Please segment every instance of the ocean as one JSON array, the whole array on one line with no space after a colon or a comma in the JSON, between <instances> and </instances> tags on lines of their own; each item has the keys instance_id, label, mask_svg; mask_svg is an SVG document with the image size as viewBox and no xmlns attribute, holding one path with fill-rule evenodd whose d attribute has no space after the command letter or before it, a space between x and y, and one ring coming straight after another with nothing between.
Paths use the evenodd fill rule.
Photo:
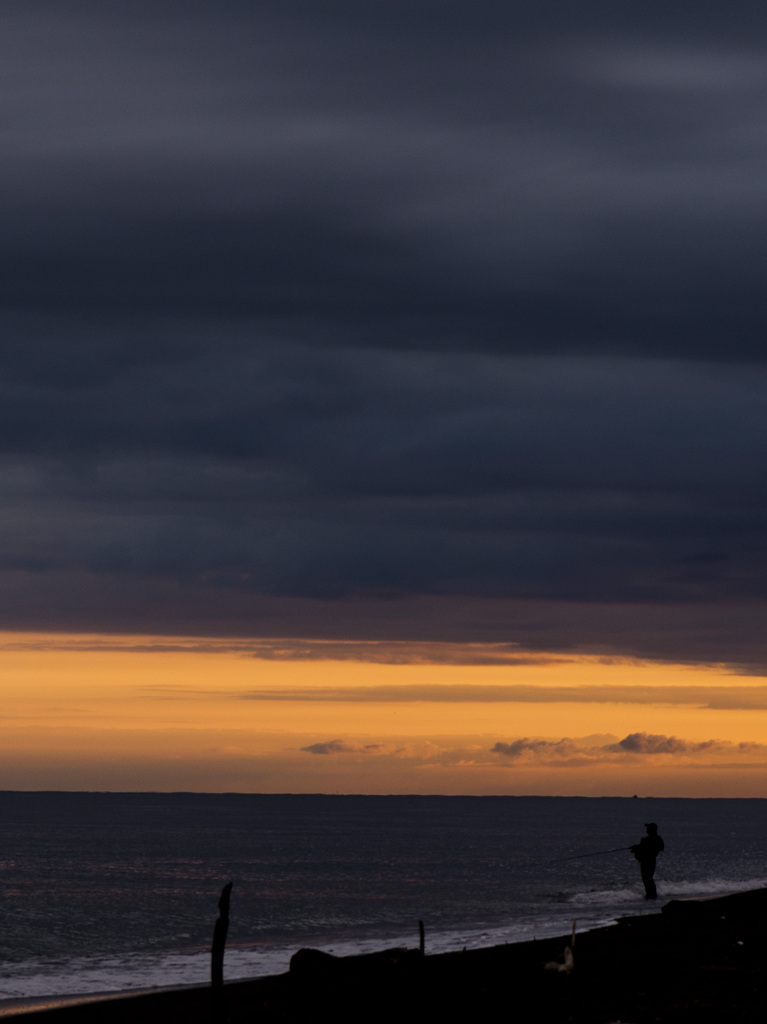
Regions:
<instances>
[{"instance_id":1,"label":"ocean","mask_svg":"<svg viewBox=\"0 0 767 1024\"><path fill-rule=\"evenodd\" d=\"M0 792L0 1002L204 983L209 980L211 939L221 887L232 880L230 923L224 970L226 980L283 972L297 948L311 946L343 954L418 943L418 921L424 921L427 953L569 934L574 919L578 931L613 922L618 916L657 912L664 900L756 888L767 884L767 800L711 799L46 793ZM645 902L636 861L624 847L640 840L646 822L656 821L667 847L657 863L658 904Z\"/></svg>"}]
</instances>

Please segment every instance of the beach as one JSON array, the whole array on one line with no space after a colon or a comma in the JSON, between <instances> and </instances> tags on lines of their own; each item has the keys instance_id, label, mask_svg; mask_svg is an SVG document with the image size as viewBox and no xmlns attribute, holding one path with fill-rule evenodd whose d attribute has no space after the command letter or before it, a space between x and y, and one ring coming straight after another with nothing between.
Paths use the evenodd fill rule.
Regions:
<instances>
[{"instance_id":1,"label":"beach","mask_svg":"<svg viewBox=\"0 0 767 1024\"><path fill-rule=\"evenodd\" d=\"M565 969L569 936L428 956L415 949L399 949L352 957L336 957L310 949L296 952L289 973L227 984L217 993L202 987L160 991L23 1014L25 1024L42 1021L58 1024L95 1024L102 1021L129 1024L176 1020L195 1024L213 1020L281 1022L342 1021L461 1021L505 1018L537 1021L545 1024L672 1021L710 1021L749 1022L763 1020L767 988L764 927L767 893L767 888L701 900L673 900L658 907L658 913L621 918L615 925L576 934L569 971Z\"/></svg>"}]
</instances>

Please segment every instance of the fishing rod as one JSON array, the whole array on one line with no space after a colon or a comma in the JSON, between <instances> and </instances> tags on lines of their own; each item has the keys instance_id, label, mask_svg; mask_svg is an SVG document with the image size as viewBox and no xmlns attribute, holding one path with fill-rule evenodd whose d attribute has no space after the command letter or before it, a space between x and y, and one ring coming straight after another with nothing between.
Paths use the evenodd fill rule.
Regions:
<instances>
[{"instance_id":1,"label":"fishing rod","mask_svg":"<svg viewBox=\"0 0 767 1024\"><path fill-rule=\"evenodd\" d=\"M579 859L610 854L616 852L621 852L631 850L631 846L626 847L620 847L607 850L585 853L552 860L545 862L550 864L554 863L558 863L575 859Z\"/></svg>"}]
</instances>

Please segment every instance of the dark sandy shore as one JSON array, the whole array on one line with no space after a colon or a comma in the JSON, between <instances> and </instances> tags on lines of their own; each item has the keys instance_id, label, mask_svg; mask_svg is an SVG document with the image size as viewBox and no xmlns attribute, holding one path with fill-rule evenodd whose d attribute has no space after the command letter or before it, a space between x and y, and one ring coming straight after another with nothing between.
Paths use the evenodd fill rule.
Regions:
<instances>
[{"instance_id":1,"label":"dark sandy shore","mask_svg":"<svg viewBox=\"0 0 767 1024\"><path fill-rule=\"evenodd\" d=\"M708 900L670 901L659 913L622 919L614 926L577 935L571 972L544 969L547 962L562 962L569 937L424 957L416 950L389 950L366 956L339 958L304 950L293 958L290 974L228 984L216 1000L209 989L163 991L23 1014L24 1024L101 1024L158 1024L162 1022L302 1022L413 1022L534 1021L542 1024L630 1022L764 1022L767 1011L767 888Z\"/></svg>"}]
</instances>

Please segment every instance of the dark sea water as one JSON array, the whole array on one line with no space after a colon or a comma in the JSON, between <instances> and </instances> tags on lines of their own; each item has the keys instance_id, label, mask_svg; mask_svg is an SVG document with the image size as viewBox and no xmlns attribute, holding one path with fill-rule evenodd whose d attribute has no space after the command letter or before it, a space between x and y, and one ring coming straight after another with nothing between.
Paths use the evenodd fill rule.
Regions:
<instances>
[{"instance_id":1,"label":"dark sea water","mask_svg":"<svg viewBox=\"0 0 767 1024\"><path fill-rule=\"evenodd\" d=\"M656 912L666 899L756 888L767 884L767 801L595 798L23 793L0 792L0 1000L206 982L209 976L209 948L221 886L234 881L224 976L231 979L286 970L290 955L304 944L344 953L418 942L418 920L425 921L427 952L569 933L573 918L579 930L610 922L620 915ZM636 863L627 851L567 860L560 859L638 842L647 821L656 821L667 845L657 867L658 905L644 902Z\"/></svg>"}]
</instances>

